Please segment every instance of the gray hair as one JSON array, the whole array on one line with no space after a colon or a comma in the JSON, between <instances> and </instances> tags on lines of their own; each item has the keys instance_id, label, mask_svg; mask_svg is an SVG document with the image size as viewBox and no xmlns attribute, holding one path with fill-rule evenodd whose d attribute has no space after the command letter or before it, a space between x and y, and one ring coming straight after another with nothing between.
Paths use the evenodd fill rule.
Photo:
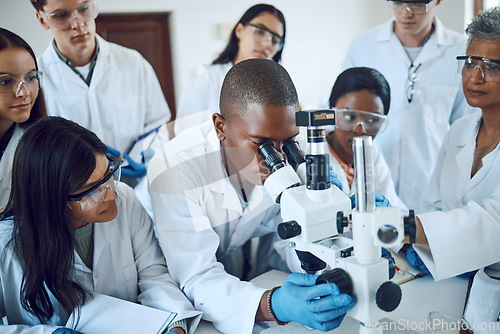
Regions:
<instances>
[{"instance_id":1,"label":"gray hair","mask_svg":"<svg viewBox=\"0 0 500 334\"><path fill-rule=\"evenodd\" d=\"M500 39L500 7L496 6L476 15L476 18L468 26L465 31L469 38L469 43L474 39L493 40Z\"/></svg>"}]
</instances>

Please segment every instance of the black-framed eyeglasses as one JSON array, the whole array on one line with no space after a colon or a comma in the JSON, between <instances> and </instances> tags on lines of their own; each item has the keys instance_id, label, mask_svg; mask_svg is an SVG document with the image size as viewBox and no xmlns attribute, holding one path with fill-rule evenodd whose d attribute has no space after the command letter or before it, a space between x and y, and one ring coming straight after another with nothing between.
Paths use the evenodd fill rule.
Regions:
<instances>
[{"instance_id":1,"label":"black-framed eyeglasses","mask_svg":"<svg viewBox=\"0 0 500 334\"><path fill-rule=\"evenodd\" d=\"M268 29L267 27L253 24L251 23L246 23L245 25L251 26L254 30L253 31L253 36L254 38L257 42L270 41L273 47L279 49L283 46L283 37L276 33Z\"/></svg>"},{"instance_id":2,"label":"black-framed eyeglasses","mask_svg":"<svg viewBox=\"0 0 500 334\"><path fill-rule=\"evenodd\" d=\"M415 82L418 81L417 75L416 73L420 67L421 65L416 66L412 63L408 71L408 77L409 83L406 94L407 99L408 103L412 102L415 91L414 86L415 86Z\"/></svg>"},{"instance_id":3,"label":"black-framed eyeglasses","mask_svg":"<svg viewBox=\"0 0 500 334\"><path fill-rule=\"evenodd\" d=\"M121 160L116 157L105 155L109 162L108 169L109 171L103 179L88 189L83 192L73 195L68 195L68 201L77 202L79 203L81 211L85 211L95 207L103 202L108 188L115 192L116 185L119 181L121 174L120 170Z\"/></svg>"},{"instance_id":4,"label":"black-framed eyeglasses","mask_svg":"<svg viewBox=\"0 0 500 334\"><path fill-rule=\"evenodd\" d=\"M463 77L468 79L471 78L476 68L480 70L482 77L485 81L492 82L500 82L500 60L476 56L457 56L458 65L457 69L459 73L461 73Z\"/></svg>"}]
</instances>

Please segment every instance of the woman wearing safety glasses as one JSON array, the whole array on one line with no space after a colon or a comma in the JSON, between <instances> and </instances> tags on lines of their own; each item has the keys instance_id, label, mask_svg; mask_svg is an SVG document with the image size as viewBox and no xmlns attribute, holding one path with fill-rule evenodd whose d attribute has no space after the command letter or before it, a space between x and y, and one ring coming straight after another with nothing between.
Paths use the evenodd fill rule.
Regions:
<instances>
[{"instance_id":1,"label":"woman wearing safety glasses","mask_svg":"<svg viewBox=\"0 0 500 334\"><path fill-rule=\"evenodd\" d=\"M169 326L169 333L192 333L197 326L200 312L196 311L170 277L165 260L154 235L152 222L128 186L118 182L120 175L120 161L107 154L108 149L95 134L71 121L57 117L47 117L31 126L20 139L14 160L12 176L13 186L7 207L0 217L0 318L5 316L8 323L7 332L74 333L72 329L62 328L73 311L78 316L78 308L96 292L151 307L177 313L176 322ZM111 318L114 310L109 310Z\"/></svg>"},{"instance_id":2,"label":"woman wearing safety glasses","mask_svg":"<svg viewBox=\"0 0 500 334\"><path fill-rule=\"evenodd\" d=\"M0 213L6 206L11 186L11 175L14 152L18 142L25 128L33 122L46 116L46 109L43 94L40 87L42 73L38 71L35 55L31 48L22 38L8 30L0 28Z\"/></svg>"},{"instance_id":3,"label":"woman wearing safety glasses","mask_svg":"<svg viewBox=\"0 0 500 334\"><path fill-rule=\"evenodd\" d=\"M243 60L251 58L261 58L272 59L278 63L281 59L286 32L285 18L281 11L271 5L265 4L257 4L248 9L239 20L232 30L227 46L202 75L193 81L184 92L177 109L175 128L175 134L179 133L186 128L210 120L213 113L219 112L219 101L221 88L225 75L233 65Z\"/></svg>"},{"instance_id":4,"label":"woman wearing safety glasses","mask_svg":"<svg viewBox=\"0 0 500 334\"><path fill-rule=\"evenodd\" d=\"M390 87L383 75L375 69L364 67L356 67L345 70L338 76L332 89L329 101L330 108L336 108L336 124L335 129L327 134L327 139L332 167L342 185L343 191L350 196L354 194L353 181L354 177L352 144L354 136L368 135L373 138L386 128L388 120L387 115L390 104ZM407 210L406 206L396 194L390 171L382 155L380 147L374 141L373 148L373 157L375 172L375 191L385 196L392 205L399 207L403 210Z\"/></svg>"},{"instance_id":5,"label":"woman wearing safety glasses","mask_svg":"<svg viewBox=\"0 0 500 334\"><path fill-rule=\"evenodd\" d=\"M458 120L451 126L441 148L436 167L421 200L423 213L417 215L417 245L413 247L436 281L482 268L475 275L464 316L469 329L473 329L475 333L498 333L500 326L499 318L500 308L500 197L500 7L495 7L479 15L465 30L469 38L466 55L458 57L463 89L468 104L481 110Z\"/></svg>"}]
</instances>

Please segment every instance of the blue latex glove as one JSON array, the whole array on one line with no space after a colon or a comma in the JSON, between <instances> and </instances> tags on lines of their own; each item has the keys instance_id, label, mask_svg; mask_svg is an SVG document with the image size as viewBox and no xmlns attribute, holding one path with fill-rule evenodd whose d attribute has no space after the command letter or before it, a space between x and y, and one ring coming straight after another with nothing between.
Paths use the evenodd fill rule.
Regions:
<instances>
[{"instance_id":1,"label":"blue latex glove","mask_svg":"<svg viewBox=\"0 0 500 334\"><path fill-rule=\"evenodd\" d=\"M378 207L392 207L392 206L388 199L383 195L377 192L375 192L375 206ZM355 198L355 194L350 197L352 209L353 208L355 208L356 204Z\"/></svg>"},{"instance_id":2,"label":"blue latex glove","mask_svg":"<svg viewBox=\"0 0 500 334\"><path fill-rule=\"evenodd\" d=\"M146 164L143 162L137 162L133 160L130 156L126 155L121 156L121 152L114 148L107 145L109 151L114 157L127 161L128 165L126 166L122 166L121 171L121 175L125 177L135 178L139 178L145 176L147 172ZM140 152L143 154L143 159L146 152Z\"/></svg>"},{"instance_id":3,"label":"blue latex glove","mask_svg":"<svg viewBox=\"0 0 500 334\"><path fill-rule=\"evenodd\" d=\"M84 333L68 328L58 328L51 334L82 334Z\"/></svg>"},{"instance_id":4,"label":"blue latex glove","mask_svg":"<svg viewBox=\"0 0 500 334\"><path fill-rule=\"evenodd\" d=\"M323 331L328 331L338 327L341 323L347 311L355 305L356 301L350 296L346 294L340 294L337 286L333 283L328 283L316 285L317 275L291 273L281 287L274 292L271 298L271 307L278 320L283 322L294 321L315 329Z\"/></svg>"},{"instance_id":5,"label":"blue latex glove","mask_svg":"<svg viewBox=\"0 0 500 334\"><path fill-rule=\"evenodd\" d=\"M430 272L421 259L413 247L414 246L410 246L407 250L406 255L408 262L412 265L418 268L424 272L432 277L432 276Z\"/></svg>"},{"instance_id":6,"label":"blue latex glove","mask_svg":"<svg viewBox=\"0 0 500 334\"><path fill-rule=\"evenodd\" d=\"M339 179L338 178L337 174L333 171L333 169L332 165L329 166L330 176L330 181L333 185L337 186L340 190L343 190L343 186Z\"/></svg>"},{"instance_id":7,"label":"blue latex glove","mask_svg":"<svg viewBox=\"0 0 500 334\"><path fill-rule=\"evenodd\" d=\"M382 257L385 257L389 259L395 264L395 260L394 257L393 257L391 252L387 249L382 247Z\"/></svg>"},{"instance_id":8,"label":"blue latex glove","mask_svg":"<svg viewBox=\"0 0 500 334\"><path fill-rule=\"evenodd\" d=\"M166 334L182 334L176 330L170 330L170 331L163 333Z\"/></svg>"}]
</instances>

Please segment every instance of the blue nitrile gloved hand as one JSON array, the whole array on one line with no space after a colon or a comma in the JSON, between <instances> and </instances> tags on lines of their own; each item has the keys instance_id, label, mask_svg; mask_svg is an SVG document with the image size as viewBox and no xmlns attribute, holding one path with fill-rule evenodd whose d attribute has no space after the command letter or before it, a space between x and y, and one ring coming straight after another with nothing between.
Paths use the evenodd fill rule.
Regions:
<instances>
[{"instance_id":1,"label":"blue nitrile gloved hand","mask_svg":"<svg viewBox=\"0 0 500 334\"><path fill-rule=\"evenodd\" d=\"M338 178L337 174L333 171L333 169L332 165L329 165L330 177L330 182L336 186L341 190L343 190L343 186L341 182Z\"/></svg>"},{"instance_id":2,"label":"blue nitrile gloved hand","mask_svg":"<svg viewBox=\"0 0 500 334\"><path fill-rule=\"evenodd\" d=\"M410 246L407 250L406 252L406 256L409 263L432 277L431 273L430 272L421 259L413 247L414 246Z\"/></svg>"},{"instance_id":3,"label":"blue nitrile gloved hand","mask_svg":"<svg viewBox=\"0 0 500 334\"><path fill-rule=\"evenodd\" d=\"M147 172L146 164L142 162L137 162L132 159L129 155L121 155L121 152L114 148L107 145L109 151L113 156L127 161L128 165L122 166L121 171L121 175L125 177L135 178L139 178L145 176Z\"/></svg>"},{"instance_id":4,"label":"blue nitrile gloved hand","mask_svg":"<svg viewBox=\"0 0 500 334\"><path fill-rule=\"evenodd\" d=\"M340 294L338 288L334 283L316 284L317 275L295 273L290 274L281 287L274 292L271 298L271 307L278 320L284 322L293 321L318 330L324 331L328 331L338 327L341 323L347 311L353 307L356 303L355 299L346 294Z\"/></svg>"},{"instance_id":5,"label":"blue nitrile gloved hand","mask_svg":"<svg viewBox=\"0 0 500 334\"><path fill-rule=\"evenodd\" d=\"M58 328L51 334L82 334L84 333L68 328Z\"/></svg>"},{"instance_id":6,"label":"blue nitrile gloved hand","mask_svg":"<svg viewBox=\"0 0 500 334\"><path fill-rule=\"evenodd\" d=\"M170 331L163 333L166 334L182 334L176 330L170 330Z\"/></svg>"},{"instance_id":7,"label":"blue nitrile gloved hand","mask_svg":"<svg viewBox=\"0 0 500 334\"><path fill-rule=\"evenodd\" d=\"M395 260L394 257L393 257L391 252L387 249L382 247L382 257L385 257L389 259L395 264Z\"/></svg>"},{"instance_id":8,"label":"blue nitrile gloved hand","mask_svg":"<svg viewBox=\"0 0 500 334\"><path fill-rule=\"evenodd\" d=\"M378 207L392 207L392 206L388 199L383 195L377 192L375 192L375 206ZM350 197L352 209L353 208L355 208L356 204L355 198L355 194Z\"/></svg>"}]
</instances>

